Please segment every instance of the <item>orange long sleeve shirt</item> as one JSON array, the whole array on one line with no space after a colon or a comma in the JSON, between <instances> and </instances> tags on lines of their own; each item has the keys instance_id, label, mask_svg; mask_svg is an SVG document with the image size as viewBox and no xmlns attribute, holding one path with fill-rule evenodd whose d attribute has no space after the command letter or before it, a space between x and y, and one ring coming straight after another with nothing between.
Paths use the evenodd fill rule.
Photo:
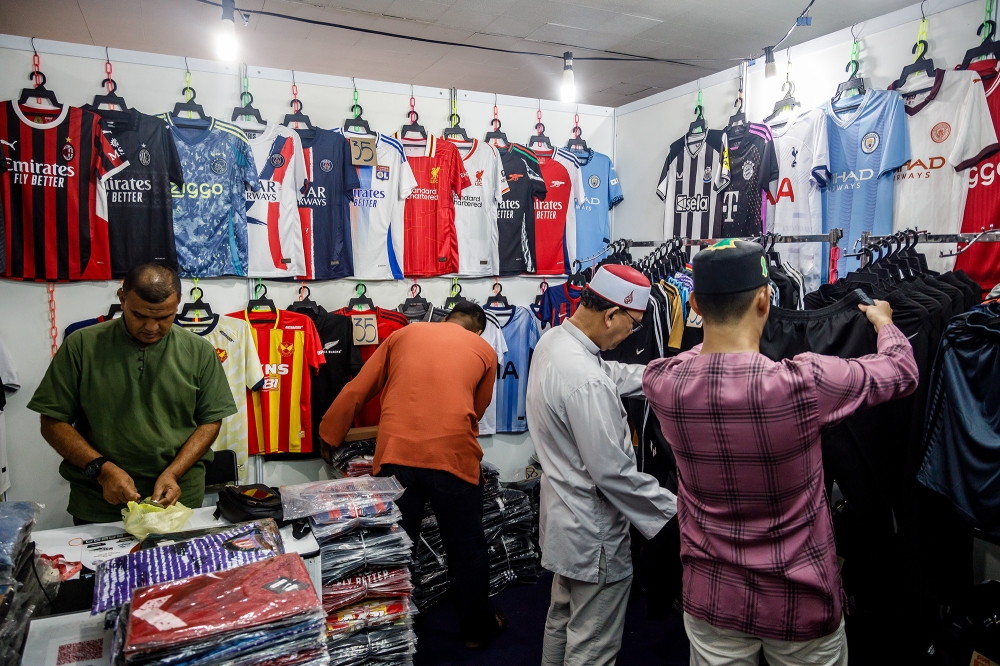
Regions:
<instances>
[{"instance_id":1,"label":"orange long sleeve shirt","mask_svg":"<svg viewBox=\"0 0 1000 666\"><path fill-rule=\"evenodd\" d=\"M373 464L375 474L384 463L447 471L470 483L479 484L482 452L477 439L479 421L491 401L495 382L497 355L493 348L479 336L454 323L413 323L389 336L363 366L358 376L345 386L324 416L319 429L321 439L334 446L340 445L363 405L382 389L381 414Z\"/></svg>"}]
</instances>

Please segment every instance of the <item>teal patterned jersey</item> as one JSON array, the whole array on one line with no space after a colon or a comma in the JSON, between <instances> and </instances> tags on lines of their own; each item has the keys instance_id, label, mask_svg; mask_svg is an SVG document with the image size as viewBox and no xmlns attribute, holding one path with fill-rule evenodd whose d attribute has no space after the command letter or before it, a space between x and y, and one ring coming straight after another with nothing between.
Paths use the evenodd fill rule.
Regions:
<instances>
[{"instance_id":1,"label":"teal patterned jersey","mask_svg":"<svg viewBox=\"0 0 1000 666\"><path fill-rule=\"evenodd\" d=\"M202 128L190 128L177 125L168 113L160 116L169 123L182 166L184 181L183 185L172 184L174 232L180 275L186 277L209 277L225 275L247 276L248 243L245 189L259 190L260 185L249 142L243 130L235 125L213 118Z\"/></svg>"}]
</instances>

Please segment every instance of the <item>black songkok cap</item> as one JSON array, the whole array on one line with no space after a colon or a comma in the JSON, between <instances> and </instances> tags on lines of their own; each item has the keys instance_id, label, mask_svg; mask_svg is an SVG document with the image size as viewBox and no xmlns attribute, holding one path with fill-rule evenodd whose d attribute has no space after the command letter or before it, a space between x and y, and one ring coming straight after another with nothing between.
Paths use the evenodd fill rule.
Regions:
<instances>
[{"instance_id":1,"label":"black songkok cap","mask_svg":"<svg viewBox=\"0 0 1000 666\"><path fill-rule=\"evenodd\" d=\"M743 292L758 288L769 283L768 262L762 246L756 243L732 239L725 239L699 252L692 260L694 288L694 294L719 295Z\"/></svg>"}]
</instances>

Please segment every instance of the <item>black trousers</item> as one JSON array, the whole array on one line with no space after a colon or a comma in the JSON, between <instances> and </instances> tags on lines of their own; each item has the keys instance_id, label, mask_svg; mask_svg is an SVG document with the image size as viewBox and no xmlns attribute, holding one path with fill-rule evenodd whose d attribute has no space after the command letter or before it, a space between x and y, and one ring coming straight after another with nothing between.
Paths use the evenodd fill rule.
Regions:
<instances>
[{"instance_id":1,"label":"black trousers","mask_svg":"<svg viewBox=\"0 0 1000 666\"><path fill-rule=\"evenodd\" d=\"M447 559L449 578L460 615L463 638L468 641L487 641L496 634L496 621L493 608L489 600L489 562L486 540L483 529L483 491L482 480L475 486L445 471L390 464L381 465L380 476L394 476L406 490L397 503L403 516L402 526L414 543L418 543L425 502L429 501L437 518Z\"/></svg>"}]
</instances>

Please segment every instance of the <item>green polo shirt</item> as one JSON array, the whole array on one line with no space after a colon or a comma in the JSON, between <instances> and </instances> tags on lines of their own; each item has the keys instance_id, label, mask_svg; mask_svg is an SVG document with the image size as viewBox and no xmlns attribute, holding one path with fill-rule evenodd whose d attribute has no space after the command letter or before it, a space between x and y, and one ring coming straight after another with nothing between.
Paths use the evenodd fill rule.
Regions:
<instances>
[{"instance_id":1,"label":"green polo shirt","mask_svg":"<svg viewBox=\"0 0 1000 666\"><path fill-rule=\"evenodd\" d=\"M175 326L156 344L143 346L128 331L122 318L76 331L61 345L27 408L73 426L99 452L131 475L142 498L152 494L157 477L165 470L197 426L215 422L237 411L223 368L212 345L198 335ZM81 519L98 522L120 521L122 505L107 504L100 484L85 477L83 470L63 460L58 471L70 484L69 513ZM178 481L183 494L179 500L188 507L200 507L204 496L205 463L213 460L211 450Z\"/></svg>"}]
</instances>

